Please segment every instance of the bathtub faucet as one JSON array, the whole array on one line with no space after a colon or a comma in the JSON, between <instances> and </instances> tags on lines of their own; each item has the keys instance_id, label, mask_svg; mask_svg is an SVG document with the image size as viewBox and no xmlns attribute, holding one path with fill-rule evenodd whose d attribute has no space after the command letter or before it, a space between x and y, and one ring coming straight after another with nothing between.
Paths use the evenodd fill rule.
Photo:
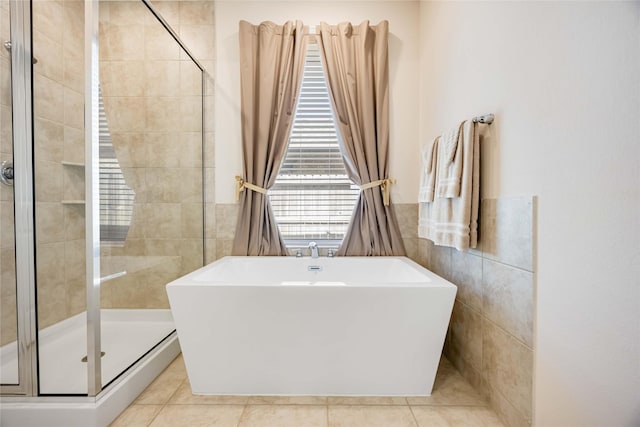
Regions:
<instances>
[{"instance_id":1,"label":"bathtub faucet","mask_svg":"<svg viewBox=\"0 0 640 427\"><path fill-rule=\"evenodd\" d=\"M311 257L314 258L318 258L318 248L317 243L312 241L312 242L309 243L308 247L311 251Z\"/></svg>"}]
</instances>

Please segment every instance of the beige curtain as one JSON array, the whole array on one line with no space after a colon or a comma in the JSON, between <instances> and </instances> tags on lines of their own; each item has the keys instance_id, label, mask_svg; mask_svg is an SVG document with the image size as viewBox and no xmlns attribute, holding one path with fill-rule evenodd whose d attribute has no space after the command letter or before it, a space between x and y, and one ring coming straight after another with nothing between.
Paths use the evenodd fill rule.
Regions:
<instances>
[{"instance_id":1,"label":"beige curtain","mask_svg":"<svg viewBox=\"0 0 640 427\"><path fill-rule=\"evenodd\" d=\"M363 188L345 238L337 254L342 255L379 256L404 255L405 251L395 214L389 200L389 188L392 182L388 175L389 118L388 77L388 22L384 21L373 27L366 21L358 25L343 23L333 26L321 23L319 43L327 73L330 93L336 114L337 123L341 134L342 153L347 172L352 180Z\"/></svg>"},{"instance_id":2,"label":"beige curtain","mask_svg":"<svg viewBox=\"0 0 640 427\"><path fill-rule=\"evenodd\" d=\"M279 232L266 191L273 186L286 151L289 131L292 123L304 64L303 38L303 26L301 22L288 22L281 26L270 22L254 25L242 20L239 26L241 81L241 108L243 167L243 177L237 177L237 189L240 205L236 233L232 251L233 255L286 255L286 248Z\"/></svg>"}]
</instances>

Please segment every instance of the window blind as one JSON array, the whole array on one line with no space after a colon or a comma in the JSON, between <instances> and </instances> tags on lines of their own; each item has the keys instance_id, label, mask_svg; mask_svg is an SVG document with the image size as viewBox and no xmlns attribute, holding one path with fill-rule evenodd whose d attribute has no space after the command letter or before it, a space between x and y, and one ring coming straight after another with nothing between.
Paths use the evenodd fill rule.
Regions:
<instances>
[{"instance_id":1,"label":"window blind","mask_svg":"<svg viewBox=\"0 0 640 427\"><path fill-rule=\"evenodd\" d=\"M126 238L132 218L135 193L126 183L113 147L102 96L99 91L99 182L100 204L100 241L115 244L123 244Z\"/></svg>"},{"instance_id":2,"label":"window blind","mask_svg":"<svg viewBox=\"0 0 640 427\"><path fill-rule=\"evenodd\" d=\"M328 90L326 78L317 44L308 44L301 87L285 157L274 186L269 192L271 205L282 236L286 240L342 240L348 227L360 189L348 178L343 162L338 142L338 134Z\"/></svg>"}]
</instances>

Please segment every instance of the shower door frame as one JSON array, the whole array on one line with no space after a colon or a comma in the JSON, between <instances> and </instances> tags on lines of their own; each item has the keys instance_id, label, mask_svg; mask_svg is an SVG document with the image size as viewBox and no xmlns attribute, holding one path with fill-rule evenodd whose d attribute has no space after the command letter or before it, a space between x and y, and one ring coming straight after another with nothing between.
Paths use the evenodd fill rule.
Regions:
<instances>
[{"instance_id":1,"label":"shower door frame","mask_svg":"<svg viewBox=\"0 0 640 427\"><path fill-rule=\"evenodd\" d=\"M0 390L1 395L38 396L36 300L35 291L35 261L34 187L33 153L32 82L31 3L18 0L9 0L10 13L11 49L12 137L14 173L14 213L16 294L18 381L18 385L1 385Z\"/></svg>"},{"instance_id":2,"label":"shower door frame","mask_svg":"<svg viewBox=\"0 0 640 427\"><path fill-rule=\"evenodd\" d=\"M87 327L87 375L88 383L87 396L96 397L102 389L101 347L100 250L100 199L99 176L99 0L92 0L84 2L84 92L85 180L85 224L86 236L85 240L86 260L86 305Z\"/></svg>"},{"instance_id":3,"label":"shower door frame","mask_svg":"<svg viewBox=\"0 0 640 427\"><path fill-rule=\"evenodd\" d=\"M0 396L39 397L36 284L34 163L33 142L33 69L31 1L9 0L10 14L12 121L12 131L14 175L14 213L17 335L18 385L0 385ZM98 74L98 0L85 1L85 106L85 133L86 173L86 191L87 198L86 211L87 225L86 229L87 279L87 341L88 397L96 397L102 389L100 351L100 283L99 223L98 152Z\"/></svg>"}]
</instances>

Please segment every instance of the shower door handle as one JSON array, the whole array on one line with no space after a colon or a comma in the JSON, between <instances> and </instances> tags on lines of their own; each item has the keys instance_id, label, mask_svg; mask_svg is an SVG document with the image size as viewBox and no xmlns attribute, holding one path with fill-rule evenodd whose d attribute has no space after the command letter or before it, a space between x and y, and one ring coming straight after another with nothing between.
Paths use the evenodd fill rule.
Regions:
<instances>
[{"instance_id":1,"label":"shower door handle","mask_svg":"<svg viewBox=\"0 0 640 427\"><path fill-rule=\"evenodd\" d=\"M13 186L14 173L13 166L12 162L7 160L2 162L0 172L0 181L4 184L9 186Z\"/></svg>"}]
</instances>

